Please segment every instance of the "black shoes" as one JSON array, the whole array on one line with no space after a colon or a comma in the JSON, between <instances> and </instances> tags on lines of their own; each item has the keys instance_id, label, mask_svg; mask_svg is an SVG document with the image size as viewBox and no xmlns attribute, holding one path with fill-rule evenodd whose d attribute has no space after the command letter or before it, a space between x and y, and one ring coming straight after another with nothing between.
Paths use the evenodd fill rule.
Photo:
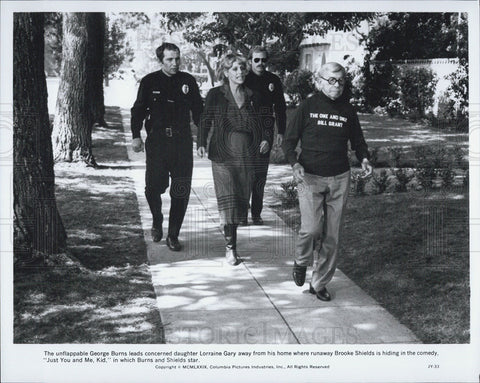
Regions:
<instances>
[{"instance_id":1,"label":"black shoes","mask_svg":"<svg viewBox=\"0 0 480 383\"><path fill-rule=\"evenodd\" d=\"M264 223L263 219L259 216L253 217L252 215L252 223L255 225L263 225ZM246 217L241 219L238 225L241 226L248 226L248 218Z\"/></svg>"},{"instance_id":2,"label":"black shoes","mask_svg":"<svg viewBox=\"0 0 480 383\"><path fill-rule=\"evenodd\" d=\"M305 282L307 266L298 266L294 260L293 274L292 272L293 279L296 285L299 286L303 286Z\"/></svg>"},{"instance_id":3,"label":"black shoes","mask_svg":"<svg viewBox=\"0 0 480 383\"><path fill-rule=\"evenodd\" d=\"M329 301L331 300L331 296L329 292L327 291L326 287L324 287L320 290L319 291L315 291L311 284L309 290L309 292L312 294L316 295L317 299L324 301Z\"/></svg>"},{"instance_id":4,"label":"black shoes","mask_svg":"<svg viewBox=\"0 0 480 383\"><path fill-rule=\"evenodd\" d=\"M182 247L179 242L178 239L169 235L168 237L167 235L166 243L169 249L173 251L180 251ZM151 232L152 240L155 242L159 242L162 240L163 234L163 230L160 226L160 228L152 227Z\"/></svg>"},{"instance_id":5,"label":"black shoes","mask_svg":"<svg viewBox=\"0 0 480 383\"><path fill-rule=\"evenodd\" d=\"M155 242L160 242L163 236L163 231L161 227L160 228L152 227L151 232L152 240Z\"/></svg>"},{"instance_id":6,"label":"black shoes","mask_svg":"<svg viewBox=\"0 0 480 383\"><path fill-rule=\"evenodd\" d=\"M168 237L167 235L166 243L169 249L173 251L180 251L182 247L179 242L178 239L169 235Z\"/></svg>"}]
</instances>

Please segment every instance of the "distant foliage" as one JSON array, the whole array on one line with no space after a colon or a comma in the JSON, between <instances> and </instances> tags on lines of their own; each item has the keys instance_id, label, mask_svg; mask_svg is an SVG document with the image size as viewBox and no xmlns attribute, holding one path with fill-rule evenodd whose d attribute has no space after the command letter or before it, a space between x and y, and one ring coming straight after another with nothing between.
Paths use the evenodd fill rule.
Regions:
<instances>
[{"instance_id":1,"label":"distant foliage","mask_svg":"<svg viewBox=\"0 0 480 383\"><path fill-rule=\"evenodd\" d=\"M369 149L370 158L369 160L371 164L375 167L377 166L379 159L379 152L378 148L373 148Z\"/></svg>"},{"instance_id":2,"label":"distant foliage","mask_svg":"<svg viewBox=\"0 0 480 383\"><path fill-rule=\"evenodd\" d=\"M469 107L468 109L469 100L468 96L469 92L468 81L468 74L469 66L467 60L460 60L460 65L456 71L448 76L451 83L447 90L448 99L449 99L448 107L446 111L448 119L453 122L457 130L464 131L468 131Z\"/></svg>"},{"instance_id":3,"label":"distant foliage","mask_svg":"<svg viewBox=\"0 0 480 383\"><path fill-rule=\"evenodd\" d=\"M424 117L428 108L433 107L434 100L435 88L438 80L430 68L416 67L405 67L403 68L397 68L391 72L388 82L388 92L384 92L385 94L381 101L385 104L385 109L390 116L407 118L411 120L417 120Z\"/></svg>"},{"instance_id":4,"label":"distant foliage","mask_svg":"<svg viewBox=\"0 0 480 383\"><path fill-rule=\"evenodd\" d=\"M307 98L307 96L315 91L313 76L312 72L307 70L303 70L295 69L292 73L288 74L285 80L285 92L288 94L293 105L297 105L303 100Z\"/></svg>"},{"instance_id":5,"label":"distant foliage","mask_svg":"<svg viewBox=\"0 0 480 383\"><path fill-rule=\"evenodd\" d=\"M111 78L117 77L121 79L123 78L123 72L118 70L122 65L133 60L134 56L134 52L126 38L126 24L133 22L125 17L119 17L117 14L115 18L106 18L107 23L107 28L105 28L105 44L104 51L105 49L104 64L104 77L107 81Z\"/></svg>"},{"instance_id":6,"label":"distant foliage","mask_svg":"<svg viewBox=\"0 0 480 383\"><path fill-rule=\"evenodd\" d=\"M370 64L366 61L363 68L364 84L363 92L365 96L365 103L366 107L373 111L375 107L387 107L390 101L397 98L397 84L392 80L395 78L394 73L394 68L391 63L387 62L370 66Z\"/></svg>"},{"instance_id":7,"label":"distant foliage","mask_svg":"<svg viewBox=\"0 0 480 383\"><path fill-rule=\"evenodd\" d=\"M466 131L468 116L468 26L467 13L447 12L445 13L390 13L380 14L369 26L369 30L363 40L366 50L365 62L362 69L364 78L362 92L365 98L362 102L367 109L373 110L379 106L381 111L386 110L390 116L397 116L414 120L426 117L436 126L454 126L459 130ZM433 59L436 58L459 58L460 68L448 77L451 83L440 106L440 117L432 114L425 115L433 104L434 92L437 81L428 68L406 68L394 62L406 60Z\"/></svg>"},{"instance_id":8,"label":"distant foliage","mask_svg":"<svg viewBox=\"0 0 480 383\"><path fill-rule=\"evenodd\" d=\"M400 93L399 97L403 108L403 112L404 116L414 120L424 117L427 109L433 105L436 85L438 80L430 68L416 67L407 67L402 70L399 83Z\"/></svg>"},{"instance_id":9,"label":"distant foliage","mask_svg":"<svg viewBox=\"0 0 480 383\"><path fill-rule=\"evenodd\" d=\"M365 86L365 78L364 73L361 66L357 64L353 57L348 57L346 65L345 64L347 82L345 91L347 92L351 104L355 106L356 110L362 112L372 112L368 105L366 96L364 92Z\"/></svg>"},{"instance_id":10,"label":"distant foliage","mask_svg":"<svg viewBox=\"0 0 480 383\"><path fill-rule=\"evenodd\" d=\"M402 147L389 147L388 149L390 166L394 168L398 167L400 166L400 162L404 154L404 151Z\"/></svg>"}]
</instances>

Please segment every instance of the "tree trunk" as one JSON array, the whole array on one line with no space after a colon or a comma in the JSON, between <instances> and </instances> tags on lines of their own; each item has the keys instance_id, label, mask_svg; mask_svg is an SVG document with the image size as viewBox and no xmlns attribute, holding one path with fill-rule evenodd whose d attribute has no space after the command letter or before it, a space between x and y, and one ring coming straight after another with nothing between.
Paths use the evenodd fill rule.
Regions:
<instances>
[{"instance_id":1,"label":"tree trunk","mask_svg":"<svg viewBox=\"0 0 480 383\"><path fill-rule=\"evenodd\" d=\"M104 101L104 91L103 87L104 71L104 55L105 33L105 27L106 21L104 13L89 13L87 19L88 50L87 65L88 76L87 83L89 87L90 98L94 101L91 103L94 123L106 127L106 123L104 119L105 110Z\"/></svg>"},{"instance_id":2,"label":"tree trunk","mask_svg":"<svg viewBox=\"0 0 480 383\"><path fill-rule=\"evenodd\" d=\"M94 24L91 20L94 14L82 13L65 13L63 21L63 54L60 85L58 93L53 133L53 152L55 161L78 162L84 162L90 166L97 166L92 151L92 130L95 119L93 103L98 102L92 94L98 95L93 79L98 72L102 73L95 65L90 49L92 45L92 39L97 36L91 34Z\"/></svg>"},{"instance_id":3,"label":"tree trunk","mask_svg":"<svg viewBox=\"0 0 480 383\"><path fill-rule=\"evenodd\" d=\"M66 245L66 235L61 218L57 209L54 191L54 176L50 126L47 103L47 91L44 67L44 21L42 13L17 13L14 17L14 74L13 110L14 114L14 251L17 260L29 261L38 256L45 256L62 252Z\"/></svg>"},{"instance_id":4,"label":"tree trunk","mask_svg":"<svg viewBox=\"0 0 480 383\"><path fill-rule=\"evenodd\" d=\"M209 74L210 81L212 86L214 86L215 80L215 72L211 66L207 57L204 52L200 51L202 50L197 50L197 53L198 55L202 60L206 66Z\"/></svg>"}]
</instances>

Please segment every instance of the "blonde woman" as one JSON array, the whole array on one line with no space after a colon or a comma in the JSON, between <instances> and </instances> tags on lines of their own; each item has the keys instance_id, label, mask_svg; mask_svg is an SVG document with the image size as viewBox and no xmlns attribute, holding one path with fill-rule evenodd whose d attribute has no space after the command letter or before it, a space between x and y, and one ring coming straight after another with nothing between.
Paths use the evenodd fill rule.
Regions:
<instances>
[{"instance_id":1,"label":"blonde woman","mask_svg":"<svg viewBox=\"0 0 480 383\"><path fill-rule=\"evenodd\" d=\"M232 265L237 265L241 262L237 253L237 226L247 213L250 193L254 175L254 162L258 152L265 153L269 150L274 132L261 126L260 112L264 109L265 104L258 93L244 86L247 70L245 57L231 52L222 59L217 70L217 77L223 79L224 84L210 90L206 98L204 112L201 117L199 131L197 137L197 153L201 158L206 154L207 138L211 129L213 130L208 148L208 157L212 162L212 170L221 224L223 228L226 241L226 261Z\"/></svg>"}]
</instances>

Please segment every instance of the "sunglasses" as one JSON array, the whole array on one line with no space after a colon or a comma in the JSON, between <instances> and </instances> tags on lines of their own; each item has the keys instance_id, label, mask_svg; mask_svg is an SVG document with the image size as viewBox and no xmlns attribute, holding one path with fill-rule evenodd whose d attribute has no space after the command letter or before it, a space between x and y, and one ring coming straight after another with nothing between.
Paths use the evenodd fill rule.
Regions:
<instances>
[{"instance_id":1,"label":"sunglasses","mask_svg":"<svg viewBox=\"0 0 480 383\"><path fill-rule=\"evenodd\" d=\"M253 59L254 63L257 63L261 61L264 63L265 63L267 62L267 58L255 58Z\"/></svg>"},{"instance_id":2,"label":"sunglasses","mask_svg":"<svg viewBox=\"0 0 480 383\"><path fill-rule=\"evenodd\" d=\"M328 79L321 76L320 77L325 80L331 85L335 85L337 83L341 86L345 85L345 79L341 78L342 79L337 79L332 77L328 78Z\"/></svg>"}]
</instances>

